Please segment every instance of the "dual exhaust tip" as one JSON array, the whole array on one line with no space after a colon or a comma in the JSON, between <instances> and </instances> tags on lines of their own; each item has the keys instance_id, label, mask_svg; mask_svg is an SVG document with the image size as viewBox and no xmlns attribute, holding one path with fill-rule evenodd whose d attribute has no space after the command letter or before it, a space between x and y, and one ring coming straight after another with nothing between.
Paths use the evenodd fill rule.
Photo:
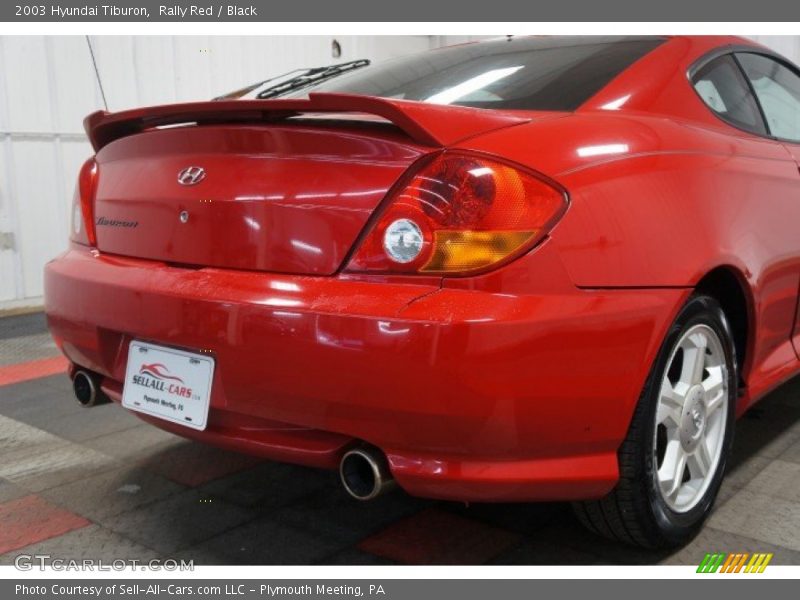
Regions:
<instances>
[{"instance_id":1,"label":"dual exhaust tip","mask_svg":"<svg viewBox=\"0 0 800 600\"><path fill-rule=\"evenodd\" d=\"M390 472L386 458L380 451L367 447L352 449L345 453L341 460L339 470L340 478L345 491L352 497L358 500L365 501L371 500L396 487L396 482Z\"/></svg>"},{"instance_id":2,"label":"dual exhaust tip","mask_svg":"<svg viewBox=\"0 0 800 600\"><path fill-rule=\"evenodd\" d=\"M361 501L371 500L396 487L396 482L390 472L386 458L379 450L368 447L359 447L347 451L343 456L340 462L339 473L342 485L347 493L352 497ZM101 377L94 373L83 370L77 370L73 376L73 392L78 403L82 406L87 408L111 402L100 387Z\"/></svg>"},{"instance_id":3,"label":"dual exhaust tip","mask_svg":"<svg viewBox=\"0 0 800 600\"><path fill-rule=\"evenodd\" d=\"M100 388L101 377L94 373L82 370L77 370L73 376L73 392L78 403L82 406L87 408L107 403L111 401L105 393Z\"/></svg>"}]
</instances>

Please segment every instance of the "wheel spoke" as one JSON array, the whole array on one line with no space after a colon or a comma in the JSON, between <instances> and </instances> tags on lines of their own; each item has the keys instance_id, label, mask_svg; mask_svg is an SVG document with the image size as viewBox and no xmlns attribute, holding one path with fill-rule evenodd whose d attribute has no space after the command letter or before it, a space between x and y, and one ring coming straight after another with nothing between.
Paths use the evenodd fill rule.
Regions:
<instances>
[{"instance_id":1,"label":"wheel spoke","mask_svg":"<svg viewBox=\"0 0 800 600\"><path fill-rule=\"evenodd\" d=\"M674 388L669 381L669 379L665 377L662 382L661 392L659 398L657 420L657 424L664 424L669 426L670 428L679 426L681 412L685 399L684 395Z\"/></svg>"},{"instance_id":2,"label":"wheel spoke","mask_svg":"<svg viewBox=\"0 0 800 600\"><path fill-rule=\"evenodd\" d=\"M673 440L668 443L663 462L661 467L658 472L659 481L663 492L667 497L672 498L678 491L681 485L687 461L687 456L678 440Z\"/></svg>"},{"instance_id":3,"label":"wheel spoke","mask_svg":"<svg viewBox=\"0 0 800 600\"><path fill-rule=\"evenodd\" d=\"M692 454L688 456L688 465L691 477L694 478L703 478L708 474L711 464L711 457L708 450L705 437L700 440L696 449Z\"/></svg>"},{"instance_id":4,"label":"wheel spoke","mask_svg":"<svg viewBox=\"0 0 800 600\"><path fill-rule=\"evenodd\" d=\"M708 446L706 446L706 441L704 437L697 446L697 449L688 456L689 473L692 477L692 479L701 479L706 476L711 465L711 457L708 452Z\"/></svg>"},{"instance_id":5,"label":"wheel spoke","mask_svg":"<svg viewBox=\"0 0 800 600\"><path fill-rule=\"evenodd\" d=\"M709 370L711 375L703 381L702 385L704 389L706 410L709 417L712 414L724 403L725 397L725 376L723 367L715 367Z\"/></svg>"},{"instance_id":6,"label":"wheel spoke","mask_svg":"<svg viewBox=\"0 0 800 600\"><path fill-rule=\"evenodd\" d=\"M690 385L695 385L702 382L706 358L706 350L708 343L708 339L704 333L697 332L685 341L689 342L683 348L683 366L681 376L681 381Z\"/></svg>"}]
</instances>

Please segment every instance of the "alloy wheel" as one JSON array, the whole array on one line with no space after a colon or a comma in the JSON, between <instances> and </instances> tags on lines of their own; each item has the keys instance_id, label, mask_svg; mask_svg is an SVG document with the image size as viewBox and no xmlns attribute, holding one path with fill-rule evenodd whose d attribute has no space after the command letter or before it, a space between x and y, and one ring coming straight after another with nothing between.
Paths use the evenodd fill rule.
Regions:
<instances>
[{"instance_id":1,"label":"alloy wheel","mask_svg":"<svg viewBox=\"0 0 800 600\"><path fill-rule=\"evenodd\" d=\"M707 325L698 324L685 331L673 349L661 382L656 414L656 424L653 445L657 488L668 507L678 513L689 512L703 498L719 466L726 432L729 396L728 389L728 367L722 343L715 331Z\"/></svg>"}]
</instances>

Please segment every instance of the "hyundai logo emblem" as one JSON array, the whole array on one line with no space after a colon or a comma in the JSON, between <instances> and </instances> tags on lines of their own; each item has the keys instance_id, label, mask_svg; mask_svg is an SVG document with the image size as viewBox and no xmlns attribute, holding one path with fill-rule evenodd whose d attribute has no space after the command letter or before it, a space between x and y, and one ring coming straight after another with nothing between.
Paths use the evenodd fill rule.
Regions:
<instances>
[{"instance_id":1,"label":"hyundai logo emblem","mask_svg":"<svg viewBox=\"0 0 800 600\"><path fill-rule=\"evenodd\" d=\"M194 185L200 183L206 176L206 172L204 168L196 166L189 166L180 171L177 178L178 182L182 185Z\"/></svg>"}]
</instances>

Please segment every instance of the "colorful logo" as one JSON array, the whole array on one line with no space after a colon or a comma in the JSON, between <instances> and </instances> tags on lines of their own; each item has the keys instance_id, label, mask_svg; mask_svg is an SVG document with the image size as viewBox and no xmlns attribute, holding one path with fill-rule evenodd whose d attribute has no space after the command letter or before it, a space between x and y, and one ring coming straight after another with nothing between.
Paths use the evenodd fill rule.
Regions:
<instances>
[{"instance_id":1,"label":"colorful logo","mask_svg":"<svg viewBox=\"0 0 800 600\"><path fill-rule=\"evenodd\" d=\"M169 374L169 371L166 366L160 363L155 363L151 364L144 364L140 367L139 374L147 375L160 380L165 380L176 381L181 383L185 383L182 379L176 376Z\"/></svg>"},{"instance_id":2,"label":"colorful logo","mask_svg":"<svg viewBox=\"0 0 800 600\"><path fill-rule=\"evenodd\" d=\"M773 553L707 553L695 572L700 573L722 573L726 574L733 573L763 573L773 557Z\"/></svg>"}]
</instances>

